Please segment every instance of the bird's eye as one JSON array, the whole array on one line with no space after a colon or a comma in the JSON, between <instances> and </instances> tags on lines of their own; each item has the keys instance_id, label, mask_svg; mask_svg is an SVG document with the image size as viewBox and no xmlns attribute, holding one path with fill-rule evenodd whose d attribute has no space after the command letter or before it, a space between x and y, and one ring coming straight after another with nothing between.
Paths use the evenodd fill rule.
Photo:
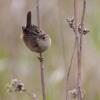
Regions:
<instances>
[{"instance_id":1,"label":"bird's eye","mask_svg":"<svg viewBox=\"0 0 100 100\"><path fill-rule=\"evenodd\" d=\"M45 38L43 35L42 39L44 40Z\"/></svg>"}]
</instances>

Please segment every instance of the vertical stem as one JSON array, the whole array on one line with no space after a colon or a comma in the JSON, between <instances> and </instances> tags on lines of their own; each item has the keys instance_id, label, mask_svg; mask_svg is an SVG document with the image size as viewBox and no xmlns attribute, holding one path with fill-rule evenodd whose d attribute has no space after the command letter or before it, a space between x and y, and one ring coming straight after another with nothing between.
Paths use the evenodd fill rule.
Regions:
<instances>
[{"instance_id":1,"label":"vertical stem","mask_svg":"<svg viewBox=\"0 0 100 100\"><path fill-rule=\"evenodd\" d=\"M44 65L43 56L41 52L40 53L39 57L40 56L39 58L40 62L40 66L41 76L41 80L42 94L43 100L46 100L46 96L45 87L45 78L44 69ZM39 7L40 0L37 0L37 24L40 29L40 8L39 10L40 5Z\"/></svg>"},{"instance_id":2,"label":"vertical stem","mask_svg":"<svg viewBox=\"0 0 100 100\"><path fill-rule=\"evenodd\" d=\"M40 29L40 13L39 4L40 0L37 0L37 4L36 9L37 7L36 11L37 9L37 24Z\"/></svg>"},{"instance_id":3,"label":"vertical stem","mask_svg":"<svg viewBox=\"0 0 100 100\"><path fill-rule=\"evenodd\" d=\"M86 0L83 0L83 8L81 20L81 28L80 41L80 52L82 56L82 44L83 34L84 22L85 13L86 5ZM82 57L81 56L81 58L82 58Z\"/></svg>"},{"instance_id":4,"label":"vertical stem","mask_svg":"<svg viewBox=\"0 0 100 100\"><path fill-rule=\"evenodd\" d=\"M71 69L74 56L76 48L76 40L75 40L73 49L70 61L70 64L69 64L67 73L66 78L66 100L68 100L68 94L69 82L69 78Z\"/></svg>"},{"instance_id":5,"label":"vertical stem","mask_svg":"<svg viewBox=\"0 0 100 100\"><path fill-rule=\"evenodd\" d=\"M81 20L81 28L80 41L80 52L82 57L82 44L83 40L82 42L83 37L83 33L84 23L85 12L86 6L86 0L83 0L83 8ZM82 58L81 56L80 60Z\"/></svg>"},{"instance_id":6,"label":"vertical stem","mask_svg":"<svg viewBox=\"0 0 100 100\"><path fill-rule=\"evenodd\" d=\"M58 16L59 18L57 19L61 19L59 21L59 31L58 31L61 37L61 42L62 54L65 68L65 79L64 77L65 85L65 100L68 100L68 96L69 82L69 78L71 69L74 56L76 48L76 40L75 40L73 49L71 50L73 50L72 53L69 65L67 67L66 58L66 50L65 46L64 35L62 27L63 27L61 20L62 16L62 15L61 11L62 13L61 8L61 0L58 0Z\"/></svg>"},{"instance_id":7,"label":"vertical stem","mask_svg":"<svg viewBox=\"0 0 100 100\"><path fill-rule=\"evenodd\" d=\"M80 40L80 73L81 75L81 71L82 61L82 49L83 39L83 35L84 23L85 12L86 6L86 0L83 0L83 8L81 20L81 27ZM81 91L81 95L80 99L82 100L83 99L82 94L82 86L80 86L81 88L80 87ZM81 83L79 84L82 85ZM81 76L79 77L81 78ZM81 81L81 79L79 80Z\"/></svg>"},{"instance_id":8,"label":"vertical stem","mask_svg":"<svg viewBox=\"0 0 100 100\"><path fill-rule=\"evenodd\" d=\"M78 63L77 67L77 71L78 69L77 74L77 84L78 96L78 100L82 100L81 86L81 61L80 57L81 59L80 48L80 36L78 32L78 27L77 23L78 25L77 16L77 0L74 0L74 13L75 27L75 33L76 37L77 49L77 65Z\"/></svg>"},{"instance_id":9,"label":"vertical stem","mask_svg":"<svg viewBox=\"0 0 100 100\"><path fill-rule=\"evenodd\" d=\"M46 100L46 96L45 87L45 79L44 75L45 77L44 70L44 65L43 56L41 52L40 54L40 65L41 75L41 79L42 91L43 100Z\"/></svg>"}]
</instances>

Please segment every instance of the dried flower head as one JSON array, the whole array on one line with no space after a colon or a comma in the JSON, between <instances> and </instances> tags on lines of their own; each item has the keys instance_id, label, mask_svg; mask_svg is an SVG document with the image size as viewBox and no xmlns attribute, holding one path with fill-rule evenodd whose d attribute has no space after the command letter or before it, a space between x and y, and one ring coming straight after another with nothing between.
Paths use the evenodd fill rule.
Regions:
<instances>
[{"instance_id":1,"label":"dried flower head","mask_svg":"<svg viewBox=\"0 0 100 100\"><path fill-rule=\"evenodd\" d=\"M69 27L73 29L74 30L75 30L74 23L74 18L73 17L71 18L67 17L69 18L66 19L69 25Z\"/></svg>"},{"instance_id":2,"label":"dried flower head","mask_svg":"<svg viewBox=\"0 0 100 100\"><path fill-rule=\"evenodd\" d=\"M91 31L86 28L84 28L83 33L84 35L88 33L89 32Z\"/></svg>"},{"instance_id":3,"label":"dried flower head","mask_svg":"<svg viewBox=\"0 0 100 100\"><path fill-rule=\"evenodd\" d=\"M16 79L12 79L8 86L8 91L11 92L20 92L25 91L24 84L20 81Z\"/></svg>"},{"instance_id":4,"label":"dried flower head","mask_svg":"<svg viewBox=\"0 0 100 100\"><path fill-rule=\"evenodd\" d=\"M72 98L76 99L74 98L77 98L78 94L78 90L76 89L71 89L73 90L69 90L69 94Z\"/></svg>"},{"instance_id":5,"label":"dried flower head","mask_svg":"<svg viewBox=\"0 0 100 100\"><path fill-rule=\"evenodd\" d=\"M89 32L91 32L85 27L83 27L83 31L82 33L82 28L80 23L78 26L78 31L81 35L81 33L85 35Z\"/></svg>"},{"instance_id":6,"label":"dried flower head","mask_svg":"<svg viewBox=\"0 0 100 100\"><path fill-rule=\"evenodd\" d=\"M68 91L70 98L76 99L78 96L78 90L76 88ZM82 95L82 98L86 97L85 96L85 91L81 91Z\"/></svg>"}]
</instances>

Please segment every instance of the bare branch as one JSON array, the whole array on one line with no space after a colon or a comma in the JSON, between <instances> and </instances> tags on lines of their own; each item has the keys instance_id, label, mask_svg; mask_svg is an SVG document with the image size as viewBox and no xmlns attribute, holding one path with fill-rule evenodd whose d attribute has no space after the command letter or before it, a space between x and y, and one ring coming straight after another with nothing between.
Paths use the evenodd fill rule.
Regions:
<instances>
[{"instance_id":1,"label":"bare branch","mask_svg":"<svg viewBox=\"0 0 100 100\"><path fill-rule=\"evenodd\" d=\"M83 8L81 20L81 25L80 23L81 27L80 40L80 53L79 57L80 61L80 65L78 70L79 72L78 71L79 75L78 77L79 85L79 91L78 89L79 93L79 100L82 100L83 99L82 94L82 88L81 84L82 86L81 81L81 74L82 60L82 49L83 39L84 25L85 12L86 8L86 0L83 0Z\"/></svg>"},{"instance_id":2,"label":"bare branch","mask_svg":"<svg viewBox=\"0 0 100 100\"><path fill-rule=\"evenodd\" d=\"M75 52L76 48L76 38L75 40L73 50L71 58L70 63L68 67L67 75L66 82L66 100L68 100L68 93L69 89L68 91L69 83L69 79L70 73L72 66L72 64Z\"/></svg>"},{"instance_id":3,"label":"bare branch","mask_svg":"<svg viewBox=\"0 0 100 100\"><path fill-rule=\"evenodd\" d=\"M42 92L43 100L46 100L46 96L45 83L45 76L44 71L45 67L44 69L45 66L44 65L43 56L41 52L40 53L39 57L40 65L41 76L41 80ZM40 0L37 0L37 22L39 29L40 27L40 8L39 10L40 7L39 2L40 4Z\"/></svg>"},{"instance_id":4,"label":"bare branch","mask_svg":"<svg viewBox=\"0 0 100 100\"><path fill-rule=\"evenodd\" d=\"M37 5L36 3L37 7L36 5L37 15L37 24L40 29L40 13L39 4L40 0L35 0L37 1Z\"/></svg>"},{"instance_id":5,"label":"bare branch","mask_svg":"<svg viewBox=\"0 0 100 100\"><path fill-rule=\"evenodd\" d=\"M77 71L78 69L77 74L77 84L78 96L78 100L82 100L81 88L80 83L81 85L81 63L80 56L81 58L80 49L80 34L78 32L78 28L77 23L78 25L77 16L77 0L74 0L74 13L75 27L75 33L76 37L77 49L77 65L78 63L77 68L78 68Z\"/></svg>"},{"instance_id":6,"label":"bare branch","mask_svg":"<svg viewBox=\"0 0 100 100\"><path fill-rule=\"evenodd\" d=\"M40 66L41 76L41 80L42 92L43 100L46 100L46 96L45 85L45 75L44 70L45 68L44 63L44 59L42 53L40 53L39 62L40 60Z\"/></svg>"}]
</instances>

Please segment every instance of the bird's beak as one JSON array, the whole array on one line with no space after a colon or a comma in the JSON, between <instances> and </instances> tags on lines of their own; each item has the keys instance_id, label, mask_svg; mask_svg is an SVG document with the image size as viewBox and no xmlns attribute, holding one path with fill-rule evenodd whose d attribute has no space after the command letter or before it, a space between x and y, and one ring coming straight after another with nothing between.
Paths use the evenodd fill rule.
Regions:
<instances>
[{"instance_id":1,"label":"bird's beak","mask_svg":"<svg viewBox=\"0 0 100 100\"><path fill-rule=\"evenodd\" d=\"M23 25L22 28L23 32L25 29L25 27Z\"/></svg>"}]
</instances>

